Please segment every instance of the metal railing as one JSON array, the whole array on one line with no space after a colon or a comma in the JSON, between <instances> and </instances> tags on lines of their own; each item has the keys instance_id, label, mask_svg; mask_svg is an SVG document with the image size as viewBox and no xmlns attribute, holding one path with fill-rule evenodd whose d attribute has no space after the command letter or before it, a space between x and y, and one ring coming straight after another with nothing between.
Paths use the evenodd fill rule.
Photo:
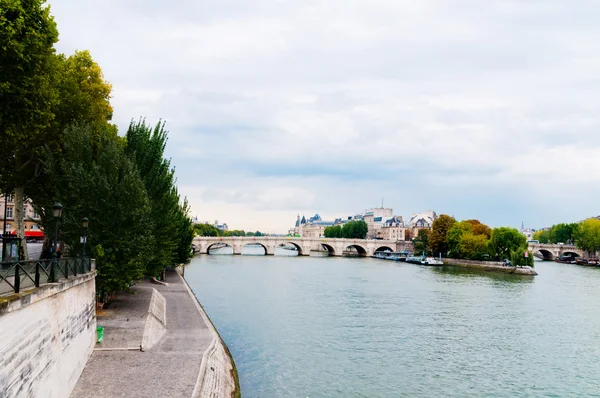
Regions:
<instances>
[{"instance_id":1,"label":"metal railing","mask_svg":"<svg viewBox=\"0 0 600 398\"><path fill-rule=\"evenodd\" d=\"M63 258L59 259L50 259L0 263L0 295L11 293L18 293L23 289L37 287L46 283L53 283L74 276L92 271L93 267L91 258Z\"/></svg>"}]
</instances>

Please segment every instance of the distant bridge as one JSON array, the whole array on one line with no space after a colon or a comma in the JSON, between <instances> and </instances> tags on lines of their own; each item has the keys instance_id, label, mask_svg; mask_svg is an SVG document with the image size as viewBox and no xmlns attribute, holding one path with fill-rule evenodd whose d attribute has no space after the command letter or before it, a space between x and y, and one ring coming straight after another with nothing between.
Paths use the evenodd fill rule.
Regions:
<instances>
[{"instance_id":1,"label":"distant bridge","mask_svg":"<svg viewBox=\"0 0 600 398\"><path fill-rule=\"evenodd\" d=\"M584 251L579 249L575 245L551 244L541 244L529 243L528 248L534 255L545 260L553 260L558 257L562 255L572 254L576 257L584 257Z\"/></svg>"},{"instance_id":2,"label":"distant bridge","mask_svg":"<svg viewBox=\"0 0 600 398\"><path fill-rule=\"evenodd\" d=\"M257 244L262 246L265 250L265 255L275 255L275 249L279 247L293 245L301 256L309 256L312 250L317 250L322 247L328 251L330 256L342 256L344 252L351 248L355 249L360 256L374 256L376 251L390 250L396 252L406 250L412 251L413 247L412 242L408 241L375 240L357 239L285 237L270 237L195 237L193 243L196 245L198 254L208 254L211 247L217 244L224 244L233 248L233 253L238 255L242 253L242 249L245 245L252 244Z\"/></svg>"}]
</instances>

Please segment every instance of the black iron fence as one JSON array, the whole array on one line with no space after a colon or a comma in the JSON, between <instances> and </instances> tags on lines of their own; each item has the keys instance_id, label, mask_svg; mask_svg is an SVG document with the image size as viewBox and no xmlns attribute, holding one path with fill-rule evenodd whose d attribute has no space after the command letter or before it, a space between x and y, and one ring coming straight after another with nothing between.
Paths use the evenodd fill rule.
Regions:
<instances>
[{"instance_id":1,"label":"black iron fence","mask_svg":"<svg viewBox=\"0 0 600 398\"><path fill-rule=\"evenodd\" d=\"M62 258L60 259L49 259L29 261L10 262L0 263L0 295L11 293L18 293L23 289L37 287L43 284L56 282L70 277L89 272L93 269L92 258Z\"/></svg>"}]
</instances>

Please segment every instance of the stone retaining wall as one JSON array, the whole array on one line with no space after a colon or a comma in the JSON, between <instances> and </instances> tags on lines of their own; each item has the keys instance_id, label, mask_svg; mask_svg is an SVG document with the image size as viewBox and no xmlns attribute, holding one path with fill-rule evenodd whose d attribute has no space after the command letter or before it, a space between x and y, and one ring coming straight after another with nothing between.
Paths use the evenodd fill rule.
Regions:
<instances>
[{"instance_id":1,"label":"stone retaining wall","mask_svg":"<svg viewBox=\"0 0 600 398\"><path fill-rule=\"evenodd\" d=\"M55 283L52 283L7 297L0 298L0 397L68 397L75 385L93 350L96 337L95 296L95 271Z\"/></svg>"},{"instance_id":2,"label":"stone retaining wall","mask_svg":"<svg viewBox=\"0 0 600 398\"><path fill-rule=\"evenodd\" d=\"M537 275L537 272L532 268L528 266L518 267L510 266L506 266L502 265L502 262L488 261L480 261L460 259L444 258L443 260L444 264L456 266L460 267L482 269L482 270L524 275Z\"/></svg>"}]
</instances>

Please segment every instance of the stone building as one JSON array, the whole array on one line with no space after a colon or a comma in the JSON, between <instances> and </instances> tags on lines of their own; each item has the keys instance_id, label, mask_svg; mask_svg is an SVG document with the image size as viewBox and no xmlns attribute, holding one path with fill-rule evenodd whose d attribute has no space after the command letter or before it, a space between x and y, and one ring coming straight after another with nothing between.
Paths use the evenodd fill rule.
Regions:
<instances>
[{"instance_id":1,"label":"stone building","mask_svg":"<svg viewBox=\"0 0 600 398\"><path fill-rule=\"evenodd\" d=\"M363 220L367 223L368 229L367 235L367 239L369 239L377 237L377 233L384 225L387 220L394 217L392 208L382 208L376 208L366 209L363 215Z\"/></svg>"},{"instance_id":2,"label":"stone building","mask_svg":"<svg viewBox=\"0 0 600 398\"><path fill-rule=\"evenodd\" d=\"M415 238L418 234L419 229L431 229L433 222L437 217L436 212L429 210L420 213L416 213L412 215L409 223L410 230L410 234L411 238Z\"/></svg>"},{"instance_id":3,"label":"stone building","mask_svg":"<svg viewBox=\"0 0 600 398\"><path fill-rule=\"evenodd\" d=\"M383 222L385 223L376 231L376 239L390 240L401 241L406 240L407 234L406 235L407 229L405 226L401 216L395 216Z\"/></svg>"}]
</instances>

